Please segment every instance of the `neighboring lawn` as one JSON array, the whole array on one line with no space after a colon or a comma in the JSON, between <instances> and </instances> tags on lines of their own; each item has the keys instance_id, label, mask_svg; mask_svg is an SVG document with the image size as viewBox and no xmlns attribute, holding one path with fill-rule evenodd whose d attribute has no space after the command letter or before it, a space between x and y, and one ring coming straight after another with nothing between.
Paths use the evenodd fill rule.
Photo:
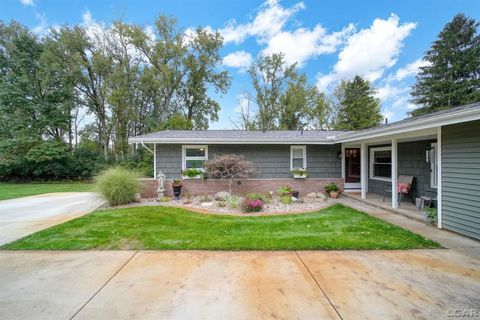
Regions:
<instances>
[{"instance_id":1,"label":"neighboring lawn","mask_svg":"<svg viewBox=\"0 0 480 320\"><path fill-rule=\"evenodd\" d=\"M64 183L0 183L0 200L3 200L21 197L41 194L55 192L62 192L93 191L93 184L89 183L75 182L66 182Z\"/></svg>"},{"instance_id":2,"label":"neighboring lawn","mask_svg":"<svg viewBox=\"0 0 480 320\"><path fill-rule=\"evenodd\" d=\"M101 210L39 232L1 247L6 249L181 249L248 250L333 249L394 249L439 248L437 243L351 208L338 204L314 213L268 216L252 216L246 217L203 214L172 207L137 207L118 209Z\"/></svg>"}]
</instances>

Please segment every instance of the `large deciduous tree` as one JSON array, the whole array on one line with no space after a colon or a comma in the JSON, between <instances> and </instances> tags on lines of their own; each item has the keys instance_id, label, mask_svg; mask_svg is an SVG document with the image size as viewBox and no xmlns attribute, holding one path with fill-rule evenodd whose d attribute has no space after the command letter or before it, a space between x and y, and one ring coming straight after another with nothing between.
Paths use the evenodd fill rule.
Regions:
<instances>
[{"instance_id":1,"label":"large deciduous tree","mask_svg":"<svg viewBox=\"0 0 480 320\"><path fill-rule=\"evenodd\" d=\"M334 126L336 130L356 130L374 127L380 124L383 118L380 111L380 100L375 97L375 90L370 82L357 75L352 80L346 81L342 81L335 90L335 96L337 100L336 111L336 117Z\"/></svg>"},{"instance_id":2,"label":"large deciduous tree","mask_svg":"<svg viewBox=\"0 0 480 320\"><path fill-rule=\"evenodd\" d=\"M416 116L461 105L480 101L480 36L478 32L479 22L462 14L457 14L451 22L447 23L430 49L426 53L424 58L429 64L421 68L417 76L417 81L411 93L414 102L423 106L413 111L411 115Z\"/></svg>"}]
</instances>

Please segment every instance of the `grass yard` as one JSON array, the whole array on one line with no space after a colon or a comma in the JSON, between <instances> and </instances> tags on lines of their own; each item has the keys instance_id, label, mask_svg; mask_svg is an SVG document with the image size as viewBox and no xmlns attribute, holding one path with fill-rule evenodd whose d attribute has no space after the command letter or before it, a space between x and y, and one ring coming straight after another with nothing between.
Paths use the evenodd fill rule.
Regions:
<instances>
[{"instance_id":1,"label":"grass yard","mask_svg":"<svg viewBox=\"0 0 480 320\"><path fill-rule=\"evenodd\" d=\"M57 226L52 227L3 246L2 249L56 249L60 250L91 249L201 249L224 250L265 250L340 249L394 249L439 248L437 243L351 208L338 204L314 213L270 216L251 216L247 217L214 215L191 212L184 209L168 207L137 207L118 209L100 210Z\"/></svg>"},{"instance_id":2,"label":"grass yard","mask_svg":"<svg viewBox=\"0 0 480 320\"><path fill-rule=\"evenodd\" d=\"M62 192L93 191L93 184L89 183L75 182L66 182L64 183L0 183L0 200L3 200L21 197L41 194L55 192Z\"/></svg>"}]
</instances>

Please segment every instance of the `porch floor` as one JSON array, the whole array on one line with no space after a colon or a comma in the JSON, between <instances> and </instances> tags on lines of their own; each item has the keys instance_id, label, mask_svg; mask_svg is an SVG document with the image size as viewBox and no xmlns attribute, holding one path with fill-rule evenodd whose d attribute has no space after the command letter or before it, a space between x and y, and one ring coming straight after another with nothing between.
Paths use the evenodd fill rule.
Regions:
<instances>
[{"instance_id":1,"label":"porch floor","mask_svg":"<svg viewBox=\"0 0 480 320\"><path fill-rule=\"evenodd\" d=\"M383 203L383 196L373 193L367 193L367 196L365 200L361 199L361 192L348 192L343 194L348 197L348 196L375 206L384 209L397 213L402 214L408 217L418 220L425 221L421 211L408 199L403 199L396 210L391 207L391 197L386 197Z\"/></svg>"}]
</instances>

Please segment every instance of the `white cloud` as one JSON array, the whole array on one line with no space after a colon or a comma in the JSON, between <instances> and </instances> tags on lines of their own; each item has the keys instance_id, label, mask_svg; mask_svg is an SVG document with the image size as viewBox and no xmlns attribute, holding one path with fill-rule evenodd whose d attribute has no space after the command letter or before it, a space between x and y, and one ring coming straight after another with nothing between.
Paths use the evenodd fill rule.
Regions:
<instances>
[{"instance_id":1,"label":"white cloud","mask_svg":"<svg viewBox=\"0 0 480 320\"><path fill-rule=\"evenodd\" d=\"M243 51L237 51L229 54L223 58L223 63L226 67L227 66L235 68L239 68L242 71L244 71L248 69L248 68L251 64L253 59L251 54L247 52L242 50Z\"/></svg>"},{"instance_id":2,"label":"white cloud","mask_svg":"<svg viewBox=\"0 0 480 320\"><path fill-rule=\"evenodd\" d=\"M357 74L361 75L372 81L379 79L383 74L385 70L395 65L396 61L404 40L417 25L413 23L400 24L398 15L393 14L386 20L377 18L369 28L361 30L348 38L345 48L339 53L338 60L330 74L324 75L319 77L317 84L320 89L326 90L331 83L343 79L348 79Z\"/></svg>"},{"instance_id":3,"label":"white cloud","mask_svg":"<svg viewBox=\"0 0 480 320\"><path fill-rule=\"evenodd\" d=\"M229 21L225 27L219 30L224 39L225 43L230 43L232 42L238 44L243 42L248 36L252 36L256 37L259 43L265 43L274 36L281 32L282 29L292 16L300 10L306 8L303 2L296 3L292 8L285 8L280 5L277 0L267 0L259 9L253 21L243 24L239 24L234 20Z\"/></svg>"},{"instance_id":4,"label":"white cloud","mask_svg":"<svg viewBox=\"0 0 480 320\"><path fill-rule=\"evenodd\" d=\"M33 6L35 5L35 1L33 0L20 0L21 3L26 6Z\"/></svg>"},{"instance_id":5,"label":"white cloud","mask_svg":"<svg viewBox=\"0 0 480 320\"><path fill-rule=\"evenodd\" d=\"M383 101L391 100L392 99L396 98L400 95L408 94L408 93L410 89L409 87L395 86L389 83L387 83L387 84L377 89L376 97Z\"/></svg>"},{"instance_id":6,"label":"white cloud","mask_svg":"<svg viewBox=\"0 0 480 320\"><path fill-rule=\"evenodd\" d=\"M47 19L45 15L46 14L42 14L36 13L36 17L39 22L36 26L32 28L32 32L37 35L42 36L47 32L49 27Z\"/></svg>"},{"instance_id":7,"label":"white cloud","mask_svg":"<svg viewBox=\"0 0 480 320\"><path fill-rule=\"evenodd\" d=\"M398 99L392 104L392 108L397 109L401 109L410 111L416 109L418 106L414 104L409 101L410 97L409 95L404 95Z\"/></svg>"},{"instance_id":8,"label":"white cloud","mask_svg":"<svg viewBox=\"0 0 480 320\"><path fill-rule=\"evenodd\" d=\"M419 68L422 67L426 66L430 64L428 61L421 59L417 59L417 60L409 64L408 64L404 67L397 70L394 75L389 77L390 81L394 80L396 81L400 81L408 77L416 75L419 71Z\"/></svg>"},{"instance_id":9,"label":"white cloud","mask_svg":"<svg viewBox=\"0 0 480 320\"><path fill-rule=\"evenodd\" d=\"M88 10L86 10L82 15L82 23L87 26L95 24L95 22L90 11Z\"/></svg>"},{"instance_id":10,"label":"white cloud","mask_svg":"<svg viewBox=\"0 0 480 320\"><path fill-rule=\"evenodd\" d=\"M280 32L269 40L267 47L261 52L264 54L283 53L288 64L298 63L299 66L302 66L306 60L325 54L334 53L339 45L342 44L346 36L354 29L353 25L349 25L341 31L328 34L325 28L317 24L313 29L299 28L292 31L288 31Z\"/></svg>"}]
</instances>

